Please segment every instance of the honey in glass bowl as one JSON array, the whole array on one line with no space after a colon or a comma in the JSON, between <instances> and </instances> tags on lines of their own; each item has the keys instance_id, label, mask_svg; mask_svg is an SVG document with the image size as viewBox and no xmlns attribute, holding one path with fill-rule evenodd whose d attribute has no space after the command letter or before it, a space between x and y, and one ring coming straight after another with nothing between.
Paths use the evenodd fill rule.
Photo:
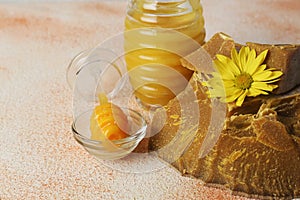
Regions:
<instances>
[{"instance_id":1,"label":"honey in glass bowl","mask_svg":"<svg viewBox=\"0 0 300 200\"><path fill-rule=\"evenodd\" d=\"M124 46L125 52L125 59L131 83L135 91L135 95L144 104L153 105L157 104L164 105L171 99L185 88L193 72L181 65L180 58L190 53L203 44L205 37L204 19L202 13L202 8L199 0L129 0L125 22ZM191 41L191 40L199 45L190 45Z\"/></svg>"}]
</instances>

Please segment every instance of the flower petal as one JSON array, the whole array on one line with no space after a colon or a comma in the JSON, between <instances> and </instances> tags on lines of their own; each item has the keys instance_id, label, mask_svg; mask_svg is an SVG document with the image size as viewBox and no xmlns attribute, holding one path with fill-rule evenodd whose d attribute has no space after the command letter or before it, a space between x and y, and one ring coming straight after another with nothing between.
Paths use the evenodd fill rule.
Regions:
<instances>
[{"instance_id":1,"label":"flower petal","mask_svg":"<svg viewBox=\"0 0 300 200\"><path fill-rule=\"evenodd\" d=\"M226 62L225 64L221 62L218 60L214 60L214 66L217 70L217 72L221 74L222 78L227 79L232 79L234 78L234 74L233 73L226 65Z\"/></svg>"},{"instance_id":2,"label":"flower petal","mask_svg":"<svg viewBox=\"0 0 300 200\"><path fill-rule=\"evenodd\" d=\"M266 68L267 67L266 64L264 64L259 66L255 69L257 70L255 71L251 74L249 75L255 76L256 73L260 73L264 71Z\"/></svg>"},{"instance_id":3,"label":"flower petal","mask_svg":"<svg viewBox=\"0 0 300 200\"><path fill-rule=\"evenodd\" d=\"M248 70L246 64L246 60L247 56L246 52L249 47L242 47L239 52L239 55L240 65L241 63L240 67L241 71L246 72Z\"/></svg>"},{"instance_id":4,"label":"flower petal","mask_svg":"<svg viewBox=\"0 0 300 200\"><path fill-rule=\"evenodd\" d=\"M251 63L255 60L256 56L256 53L254 49L250 50L249 48L249 51L247 55L247 63L246 63L248 66L252 64Z\"/></svg>"},{"instance_id":5,"label":"flower petal","mask_svg":"<svg viewBox=\"0 0 300 200\"><path fill-rule=\"evenodd\" d=\"M262 90L252 87L249 89L249 93L248 96L253 97L254 97L258 96L262 94L265 95L270 94Z\"/></svg>"},{"instance_id":6,"label":"flower petal","mask_svg":"<svg viewBox=\"0 0 300 200\"><path fill-rule=\"evenodd\" d=\"M268 78L272 76L272 72L270 71L264 70L266 71L263 71L259 73L257 73L254 75L252 77L254 81L267 81L270 79Z\"/></svg>"},{"instance_id":7,"label":"flower petal","mask_svg":"<svg viewBox=\"0 0 300 200\"><path fill-rule=\"evenodd\" d=\"M241 90L241 89L234 87L227 87L226 90L227 97L228 96L235 94L237 90Z\"/></svg>"},{"instance_id":8,"label":"flower petal","mask_svg":"<svg viewBox=\"0 0 300 200\"><path fill-rule=\"evenodd\" d=\"M248 57L247 68L247 73L250 73L248 74L253 75L254 72L258 70L256 69L261 65L257 63L256 60L256 54L255 50L251 50Z\"/></svg>"},{"instance_id":9,"label":"flower petal","mask_svg":"<svg viewBox=\"0 0 300 200\"><path fill-rule=\"evenodd\" d=\"M227 87L225 88L230 87L234 87L235 85L234 81L232 80L223 80L224 87Z\"/></svg>"},{"instance_id":10,"label":"flower petal","mask_svg":"<svg viewBox=\"0 0 300 200\"><path fill-rule=\"evenodd\" d=\"M241 65L240 61L239 56L236 49L234 47L231 51L231 57L232 61L237 65L235 66L238 66L241 71L240 65L241 67Z\"/></svg>"},{"instance_id":11,"label":"flower petal","mask_svg":"<svg viewBox=\"0 0 300 200\"><path fill-rule=\"evenodd\" d=\"M237 75L241 74L241 71L239 67L231 60L229 60L229 62L227 64L229 69L232 71L235 76L239 76Z\"/></svg>"},{"instance_id":12,"label":"flower petal","mask_svg":"<svg viewBox=\"0 0 300 200\"><path fill-rule=\"evenodd\" d=\"M247 89L245 90L244 91L238 98L236 102L236 103L237 106L241 106L248 93L248 90Z\"/></svg>"},{"instance_id":13,"label":"flower petal","mask_svg":"<svg viewBox=\"0 0 300 200\"><path fill-rule=\"evenodd\" d=\"M272 76L268 78L271 79L276 79L283 75L283 72L281 71L272 71Z\"/></svg>"},{"instance_id":14,"label":"flower petal","mask_svg":"<svg viewBox=\"0 0 300 200\"><path fill-rule=\"evenodd\" d=\"M219 61L223 63L227 63L229 58L221 54L217 54L216 57Z\"/></svg>"},{"instance_id":15,"label":"flower petal","mask_svg":"<svg viewBox=\"0 0 300 200\"><path fill-rule=\"evenodd\" d=\"M269 84L270 83L274 83L279 81L280 79L279 77L278 79L268 80L270 81L265 81L265 83Z\"/></svg>"},{"instance_id":16,"label":"flower petal","mask_svg":"<svg viewBox=\"0 0 300 200\"><path fill-rule=\"evenodd\" d=\"M268 52L268 50L263 51L261 54L259 54L257 58L254 58L248 68L248 72L250 75L254 75L253 74L257 69L264 61Z\"/></svg>"},{"instance_id":17,"label":"flower petal","mask_svg":"<svg viewBox=\"0 0 300 200\"><path fill-rule=\"evenodd\" d=\"M254 82L251 84L251 88L259 89L262 90L267 91L271 91L275 88L273 86L268 84L264 82Z\"/></svg>"},{"instance_id":18,"label":"flower petal","mask_svg":"<svg viewBox=\"0 0 300 200\"><path fill-rule=\"evenodd\" d=\"M226 102L229 102L227 103L232 102L234 101L238 98L243 94L244 90L243 90L236 88L236 89L233 93L228 95L228 93L226 97Z\"/></svg>"},{"instance_id":19,"label":"flower petal","mask_svg":"<svg viewBox=\"0 0 300 200\"><path fill-rule=\"evenodd\" d=\"M261 65L264 61L267 55L268 51L269 50L265 50L257 56L256 61L258 64L259 65Z\"/></svg>"}]
</instances>

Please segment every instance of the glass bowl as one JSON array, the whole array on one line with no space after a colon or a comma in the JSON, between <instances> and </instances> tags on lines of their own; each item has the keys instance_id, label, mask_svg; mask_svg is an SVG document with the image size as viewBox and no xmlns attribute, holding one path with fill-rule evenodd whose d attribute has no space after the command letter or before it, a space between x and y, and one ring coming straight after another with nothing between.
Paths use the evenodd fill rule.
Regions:
<instances>
[{"instance_id":1,"label":"glass bowl","mask_svg":"<svg viewBox=\"0 0 300 200\"><path fill-rule=\"evenodd\" d=\"M72 131L74 136L78 143L82 145L89 153L99 159L104 160L113 160L122 158L128 155L136 148L139 143L144 137L146 133L146 126L147 128L146 122L142 116L142 115L135 111L129 108L125 108L121 107L121 108L127 117L129 126L128 137L118 140L109 140L107 139L103 141L94 140L90 139L91 134L90 129L90 118L92 114L93 110L89 110L83 113L77 117L74 121L72 125Z\"/></svg>"}]
</instances>

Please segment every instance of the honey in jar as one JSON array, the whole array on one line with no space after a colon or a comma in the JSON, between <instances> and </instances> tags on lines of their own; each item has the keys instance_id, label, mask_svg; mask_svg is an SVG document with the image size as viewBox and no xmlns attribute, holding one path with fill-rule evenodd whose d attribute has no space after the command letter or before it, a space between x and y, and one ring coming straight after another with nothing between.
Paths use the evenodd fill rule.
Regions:
<instances>
[{"instance_id":1,"label":"honey in jar","mask_svg":"<svg viewBox=\"0 0 300 200\"><path fill-rule=\"evenodd\" d=\"M192 52L204 42L205 35L204 22L200 0L129 0L125 22L125 36L124 40L125 58L131 84L134 89L136 97L143 103L147 105L156 105L154 104L164 105L185 88L193 72L181 65L180 58Z\"/></svg>"}]
</instances>

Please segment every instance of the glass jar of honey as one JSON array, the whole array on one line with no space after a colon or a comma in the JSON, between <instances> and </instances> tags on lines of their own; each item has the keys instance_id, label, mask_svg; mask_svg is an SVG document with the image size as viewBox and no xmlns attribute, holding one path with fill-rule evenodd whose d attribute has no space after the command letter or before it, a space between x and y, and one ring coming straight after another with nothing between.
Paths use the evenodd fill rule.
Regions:
<instances>
[{"instance_id":1,"label":"glass jar of honey","mask_svg":"<svg viewBox=\"0 0 300 200\"><path fill-rule=\"evenodd\" d=\"M200 0L129 0L125 22L124 46L125 52L125 59L131 83L134 89L136 97L143 103L147 105L164 105L185 88L193 72L181 65L180 60L182 57L194 51L197 45L191 44L191 40L199 45L203 44L205 36L204 22Z\"/></svg>"}]
</instances>

